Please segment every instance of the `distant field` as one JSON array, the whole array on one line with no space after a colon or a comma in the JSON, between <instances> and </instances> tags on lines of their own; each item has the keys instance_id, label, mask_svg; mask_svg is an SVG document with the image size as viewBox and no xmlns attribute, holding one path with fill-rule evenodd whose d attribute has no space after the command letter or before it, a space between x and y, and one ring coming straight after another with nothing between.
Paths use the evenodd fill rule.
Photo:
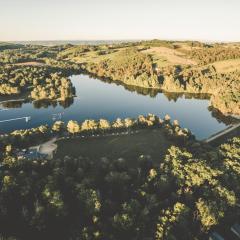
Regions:
<instances>
[{"instance_id":1,"label":"distant field","mask_svg":"<svg viewBox=\"0 0 240 240\"><path fill-rule=\"evenodd\" d=\"M196 65L197 63L193 60L187 58L184 53L181 52L176 50L165 47L150 47L152 48L143 51L143 53L146 53L152 55L153 59L154 62L160 67L162 67L170 65L181 65L179 64L188 65Z\"/></svg>"},{"instance_id":2,"label":"distant field","mask_svg":"<svg viewBox=\"0 0 240 240\"><path fill-rule=\"evenodd\" d=\"M41 66L46 65L44 63L33 61L29 62L25 62L13 64L17 66L19 65L22 66Z\"/></svg>"},{"instance_id":3,"label":"distant field","mask_svg":"<svg viewBox=\"0 0 240 240\"><path fill-rule=\"evenodd\" d=\"M181 49L188 51L191 51L195 49L201 49L201 47L193 46L193 47L188 44L183 42L184 43L177 43L176 46L177 44L180 48Z\"/></svg>"},{"instance_id":4,"label":"distant field","mask_svg":"<svg viewBox=\"0 0 240 240\"><path fill-rule=\"evenodd\" d=\"M110 59L117 53L115 52L103 55L98 55L98 51L91 51L89 52L85 52L87 53L78 54L81 55L73 58L71 58L75 61L79 63L89 62L93 62L96 63L101 61L102 60L106 59Z\"/></svg>"},{"instance_id":5,"label":"distant field","mask_svg":"<svg viewBox=\"0 0 240 240\"><path fill-rule=\"evenodd\" d=\"M154 161L158 162L165 154L167 149L172 145L172 141L168 140L164 134L162 129L145 129L138 131L140 132L129 135L114 136L98 137L94 137L73 139L61 140L57 142L58 147L56 155L57 157L61 157L66 155L75 156L73 157L82 156L86 156L95 159L102 157L108 157L112 159L122 157L128 160L129 162L134 164L135 159L141 155L150 155L153 157Z\"/></svg>"},{"instance_id":6,"label":"distant field","mask_svg":"<svg viewBox=\"0 0 240 240\"><path fill-rule=\"evenodd\" d=\"M16 44L8 42L0 42L0 50L12 49L16 49L21 48L24 46L20 44Z\"/></svg>"},{"instance_id":7,"label":"distant field","mask_svg":"<svg viewBox=\"0 0 240 240\"><path fill-rule=\"evenodd\" d=\"M213 64L217 71L223 73L232 72L238 70L240 71L240 59L234 59L230 60L226 60L213 63Z\"/></svg>"}]
</instances>

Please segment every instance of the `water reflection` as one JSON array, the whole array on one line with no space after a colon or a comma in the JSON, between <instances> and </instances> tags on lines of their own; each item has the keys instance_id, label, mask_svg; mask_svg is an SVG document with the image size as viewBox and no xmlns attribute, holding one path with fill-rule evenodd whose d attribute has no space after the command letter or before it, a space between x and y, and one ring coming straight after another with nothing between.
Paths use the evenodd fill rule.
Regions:
<instances>
[{"instance_id":1,"label":"water reflection","mask_svg":"<svg viewBox=\"0 0 240 240\"><path fill-rule=\"evenodd\" d=\"M227 125L233 124L235 123L239 123L239 119L231 116L227 116L223 114L218 110L210 106L209 105L208 109L211 113L211 114L219 123L223 123Z\"/></svg>"},{"instance_id":2,"label":"water reflection","mask_svg":"<svg viewBox=\"0 0 240 240\"><path fill-rule=\"evenodd\" d=\"M76 89L76 97L68 99L64 102L34 101L33 102L19 101L4 102L0 103L0 121L3 120L27 116L31 116L31 121L27 123L23 121L18 121L7 123L0 123L0 132L6 132L18 129L24 129L38 126L42 124L52 125L57 116L61 116L61 120L65 121L72 120L82 121L90 118L94 119L105 118L111 121L119 117L123 118L128 117L134 118L141 114L153 113L162 117L168 114L174 119L178 119L181 125L190 129L199 139L204 138L212 134L225 128L227 125L232 123L235 119L231 117L227 117L215 110L209 107L209 95L205 94L168 93L153 89L147 89L139 87L123 85L118 82L114 82L104 79L95 79L85 75L71 76L72 82ZM1 111L1 109L8 109L8 111Z\"/></svg>"},{"instance_id":3,"label":"water reflection","mask_svg":"<svg viewBox=\"0 0 240 240\"><path fill-rule=\"evenodd\" d=\"M192 99L196 99L209 100L210 97L209 94L193 93L176 93L164 92L159 90L153 89L149 89L135 86L123 85L121 84L125 89L131 92L134 92L140 95L149 96L152 98L154 98L160 93L164 94L169 101L172 101L177 102L178 98ZM64 101L56 101L42 100L32 101L28 100L22 101L15 100L0 102L0 107L3 108L21 108L23 104L28 103L32 103L34 108L38 109L52 107L54 108L58 106L62 106L63 108L67 108L74 104L74 98L69 98ZM220 112L218 114L214 112L213 116L218 115L218 119L219 118ZM115 84L112 82L108 81L109 84ZM213 111L213 109L209 108L209 111ZM121 85L118 82L117 85ZM232 117L228 117L229 120Z\"/></svg>"},{"instance_id":4,"label":"water reflection","mask_svg":"<svg viewBox=\"0 0 240 240\"><path fill-rule=\"evenodd\" d=\"M91 75L91 78L95 79L100 80L105 83L114 84L119 86L123 86L124 88L125 89L131 92L134 92L140 95L149 96L153 98L157 96L157 94L162 93L166 96L169 101L173 101L172 100L175 102L180 98L184 97L187 99L198 99L209 100L210 98L210 94L202 93L181 93L165 92L161 90L157 89L147 88L143 88L138 86L126 85L119 81L113 81L107 78L101 78Z\"/></svg>"},{"instance_id":5,"label":"water reflection","mask_svg":"<svg viewBox=\"0 0 240 240\"><path fill-rule=\"evenodd\" d=\"M57 106L61 106L65 109L70 107L74 102L74 98L69 98L64 101L46 101L48 100L34 101L33 104L34 108L38 109L51 107L56 108Z\"/></svg>"},{"instance_id":6,"label":"water reflection","mask_svg":"<svg viewBox=\"0 0 240 240\"><path fill-rule=\"evenodd\" d=\"M1 103L0 104L0 108L21 108L24 102L25 101L19 101L15 100L17 101L12 101L6 102L8 101Z\"/></svg>"},{"instance_id":7,"label":"water reflection","mask_svg":"<svg viewBox=\"0 0 240 240\"><path fill-rule=\"evenodd\" d=\"M74 98L69 98L64 101L50 101L46 100L30 101L31 100L20 101L16 100L7 102L7 101L0 103L0 108L6 109L7 108L22 108L23 104L30 103L32 103L33 107L36 109L46 108L51 107L55 108L58 106L62 106L63 108L67 108L71 106L74 102Z\"/></svg>"}]
</instances>

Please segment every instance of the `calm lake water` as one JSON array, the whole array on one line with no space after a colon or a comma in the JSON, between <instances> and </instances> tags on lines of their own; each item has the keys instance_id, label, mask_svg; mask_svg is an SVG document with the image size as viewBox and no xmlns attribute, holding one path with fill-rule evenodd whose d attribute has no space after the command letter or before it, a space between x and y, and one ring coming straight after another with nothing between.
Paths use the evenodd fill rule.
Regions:
<instances>
[{"instance_id":1,"label":"calm lake water","mask_svg":"<svg viewBox=\"0 0 240 240\"><path fill-rule=\"evenodd\" d=\"M28 103L9 105L7 109L1 109L7 105L0 106L0 121L4 120L30 116L31 120L27 123L24 119L8 122L0 123L0 133L7 132L17 129L24 129L38 126L42 124L51 124L55 121L61 119L62 121L75 120L82 121L86 119L95 119L104 118L112 121L118 117L122 118L129 117L134 118L141 114L153 113L163 118L166 114L170 115L172 119L178 119L182 127L189 128L195 135L198 139L202 139L225 128L226 124L214 117L212 113L208 108L209 104L209 100L192 98L190 99L184 95L180 96L151 91L151 96L142 93L148 94L148 90L136 89L126 89L126 87L101 81L90 77L86 75L71 76L73 84L76 89L76 96L72 102L68 102L63 106L39 105L34 106L34 103Z\"/></svg>"}]
</instances>

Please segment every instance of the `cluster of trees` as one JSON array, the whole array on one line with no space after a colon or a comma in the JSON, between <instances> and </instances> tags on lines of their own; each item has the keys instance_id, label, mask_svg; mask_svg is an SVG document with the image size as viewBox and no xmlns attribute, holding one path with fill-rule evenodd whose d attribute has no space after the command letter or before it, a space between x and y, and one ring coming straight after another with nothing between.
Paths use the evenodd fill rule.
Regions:
<instances>
[{"instance_id":1,"label":"cluster of trees","mask_svg":"<svg viewBox=\"0 0 240 240\"><path fill-rule=\"evenodd\" d=\"M58 73L52 73L54 74L50 74L50 78L46 78L45 80L45 84L39 85L36 86L31 92L31 98L35 100L44 100L48 99L49 100L53 100L58 99L56 100L64 101L69 98L72 98L75 94L75 90L70 80L62 76Z\"/></svg>"},{"instance_id":2,"label":"cluster of trees","mask_svg":"<svg viewBox=\"0 0 240 240\"><path fill-rule=\"evenodd\" d=\"M33 61L44 62L45 59L52 58L56 58L59 52L62 51L72 46L67 45L55 46L51 46L31 45L25 45L11 44L5 45L0 43L0 64L11 64L27 62Z\"/></svg>"},{"instance_id":3,"label":"cluster of trees","mask_svg":"<svg viewBox=\"0 0 240 240\"><path fill-rule=\"evenodd\" d=\"M159 165L154 165L150 156L140 156L132 167L123 159L109 159L105 158L95 159L65 157L61 159L44 160L38 159L31 161L25 159L9 162L1 166L0 177L0 232L3 237L13 237L26 240L31 239L79 239L83 240L98 239L120 240L125 239L152 239L165 240L169 239L188 240L192 239L199 240L206 239L206 235L211 231L216 229L227 239L232 239L223 231L227 229L240 217L239 203L240 189L240 138L235 138L224 144L218 149L210 149L200 155L196 149L192 152L173 146L168 151L165 157L159 160ZM6 155L12 150L8 147Z\"/></svg>"},{"instance_id":4,"label":"cluster of trees","mask_svg":"<svg viewBox=\"0 0 240 240\"><path fill-rule=\"evenodd\" d=\"M125 47L129 47L137 45L137 43L116 43L114 44L108 44L88 45L82 45L72 46L68 48L63 51L59 52L58 56L57 54L57 59L60 60L70 60L76 57L78 57L76 58L82 57L91 52L95 52L98 55L104 55L112 53L116 51L116 49L120 49Z\"/></svg>"},{"instance_id":5,"label":"cluster of trees","mask_svg":"<svg viewBox=\"0 0 240 240\"><path fill-rule=\"evenodd\" d=\"M211 102L214 107L218 108L221 112L226 113L240 114L240 98L239 94L240 90L240 72L238 71L230 73L220 74L215 70L214 66L210 66L199 68L183 67L178 66L174 67L163 68L159 73L159 77L161 88L162 89L168 92L176 92L199 93L206 93L211 95Z\"/></svg>"},{"instance_id":6,"label":"cluster of trees","mask_svg":"<svg viewBox=\"0 0 240 240\"><path fill-rule=\"evenodd\" d=\"M139 44L146 47L165 47L173 49L177 48L181 48L181 45L184 44L191 47L196 47L200 48L207 47L212 47L211 45L196 41L170 41L166 40L152 39L154 40L150 40L140 41Z\"/></svg>"},{"instance_id":7,"label":"cluster of trees","mask_svg":"<svg viewBox=\"0 0 240 240\"><path fill-rule=\"evenodd\" d=\"M9 145L13 146L13 150L16 147L23 148L27 148L25 147L36 145L46 140L51 136L51 132L49 127L46 125L41 125L41 126L34 128L22 130L16 130L8 134L1 134L0 137L0 158L2 157L1 153L4 153L4 149Z\"/></svg>"},{"instance_id":8,"label":"cluster of trees","mask_svg":"<svg viewBox=\"0 0 240 240\"><path fill-rule=\"evenodd\" d=\"M219 109L222 113L229 114L233 114L240 115L240 84L236 82L235 85L237 87L230 89L232 90L228 89L228 91L222 89L217 93L219 94L212 95L210 101L211 99L211 104L214 108ZM240 78L240 74L238 78L239 80Z\"/></svg>"},{"instance_id":9,"label":"cluster of trees","mask_svg":"<svg viewBox=\"0 0 240 240\"><path fill-rule=\"evenodd\" d=\"M69 121L67 125L67 131L72 134L82 133L87 132L92 132L96 131L99 132L112 131L124 129L148 128L153 127L164 127L166 130L169 136L177 136L187 138L193 137L188 129L184 128L184 129L180 127L178 121L174 120L172 124L170 121L171 119L169 115L166 115L163 120L157 116L149 114L146 116L141 115L136 119L127 118L123 119L117 118L115 121L111 122L105 119L100 119L99 121L91 120L86 120L79 124L77 121ZM56 122L55 124L59 124L64 125L60 122ZM60 126L59 129L63 129Z\"/></svg>"},{"instance_id":10,"label":"cluster of trees","mask_svg":"<svg viewBox=\"0 0 240 240\"><path fill-rule=\"evenodd\" d=\"M19 94L29 92L31 99L38 100L46 99L53 100L59 100L63 101L71 97L75 94L75 90L71 83L70 79L66 78L62 72L59 72L57 68L48 67L30 66L4 66L0 68L0 95L8 95Z\"/></svg>"},{"instance_id":11,"label":"cluster of trees","mask_svg":"<svg viewBox=\"0 0 240 240\"><path fill-rule=\"evenodd\" d=\"M238 47L232 48L234 47L227 47L223 45L215 45L212 47L195 49L190 52L191 57L198 60L199 62L199 64L203 65L215 62L224 60L240 58L240 48Z\"/></svg>"},{"instance_id":12,"label":"cluster of trees","mask_svg":"<svg viewBox=\"0 0 240 240\"><path fill-rule=\"evenodd\" d=\"M59 52L58 57L58 59L65 59L77 57L82 55L80 54L83 54L87 52L94 51L95 51L99 48L97 46L91 45L80 45L78 46L72 46L68 48L63 51Z\"/></svg>"},{"instance_id":13,"label":"cluster of trees","mask_svg":"<svg viewBox=\"0 0 240 240\"><path fill-rule=\"evenodd\" d=\"M99 77L109 78L114 81L120 81L125 84L148 88L157 88L159 87L157 75L153 72L153 63L151 58L147 55L140 52L135 48L128 48L115 53L114 56L110 59L103 60L98 63L91 63L86 66L86 70L91 73Z\"/></svg>"},{"instance_id":14,"label":"cluster of trees","mask_svg":"<svg viewBox=\"0 0 240 240\"><path fill-rule=\"evenodd\" d=\"M173 44L174 42L173 41L169 41L165 40L153 39L155 40L152 40L142 41L138 43L145 47L161 47L174 48L174 44Z\"/></svg>"},{"instance_id":15,"label":"cluster of trees","mask_svg":"<svg viewBox=\"0 0 240 240\"><path fill-rule=\"evenodd\" d=\"M57 69L61 72L68 76L75 74L77 74L81 73L84 67L84 65L75 63L74 62L58 59L47 58L44 60L46 64L47 65Z\"/></svg>"}]
</instances>

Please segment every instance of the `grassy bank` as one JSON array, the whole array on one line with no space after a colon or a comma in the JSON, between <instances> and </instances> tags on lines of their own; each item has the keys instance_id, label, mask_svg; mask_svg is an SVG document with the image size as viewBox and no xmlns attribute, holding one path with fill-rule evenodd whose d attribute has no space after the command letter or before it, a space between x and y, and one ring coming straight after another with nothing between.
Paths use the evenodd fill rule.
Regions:
<instances>
[{"instance_id":1,"label":"grassy bank","mask_svg":"<svg viewBox=\"0 0 240 240\"><path fill-rule=\"evenodd\" d=\"M173 144L172 140L168 139L164 133L164 129L142 129L126 135L117 135L82 138L69 139L61 140L57 142L58 147L56 157L62 157L68 155L75 157L81 156L96 159L101 157L116 158L120 156L128 160L130 164L131 162L139 156L143 154L147 155L151 155L154 161L159 161L159 157L163 157L165 154L167 149Z\"/></svg>"}]
</instances>

